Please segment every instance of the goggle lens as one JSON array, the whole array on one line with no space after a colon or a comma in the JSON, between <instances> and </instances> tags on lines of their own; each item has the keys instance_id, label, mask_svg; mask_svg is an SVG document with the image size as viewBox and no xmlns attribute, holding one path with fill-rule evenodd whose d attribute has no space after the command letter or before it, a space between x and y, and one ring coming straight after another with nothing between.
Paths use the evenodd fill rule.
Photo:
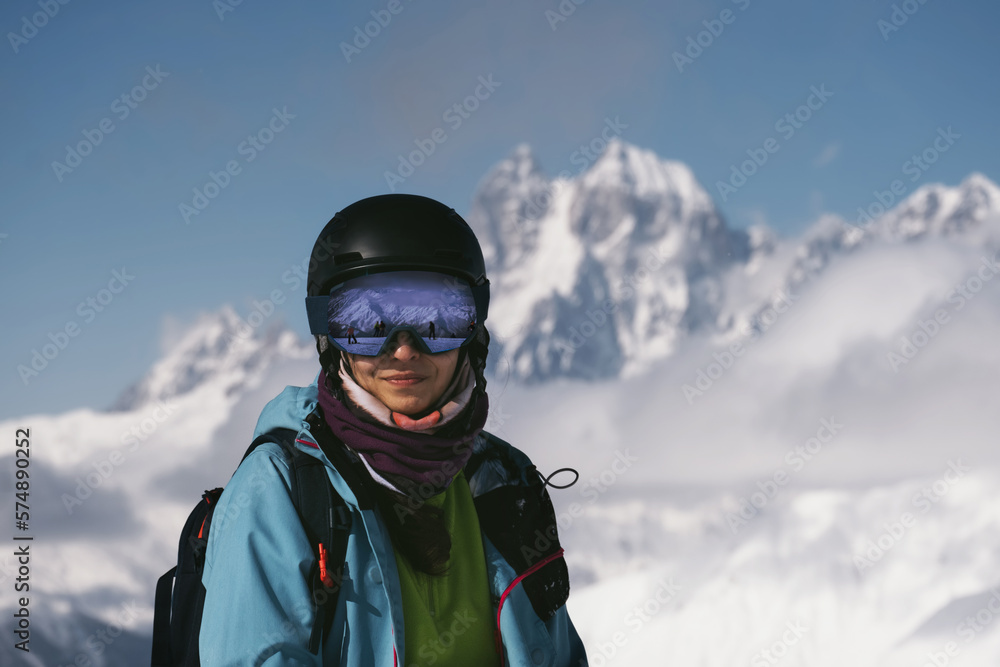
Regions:
<instances>
[{"instance_id":1,"label":"goggle lens","mask_svg":"<svg viewBox=\"0 0 1000 667\"><path fill-rule=\"evenodd\" d=\"M435 354L459 348L469 340L474 333L477 311L475 299L468 283L451 275L430 271L391 271L356 277L335 286L328 297L307 297L307 308L313 333L326 333L333 346L348 353L366 356L377 356L394 350L397 343L407 342L426 354ZM316 330L319 326L320 308L325 305L325 332ZM410 336L400 336L404 331Z\"/></svg>"}]
</instances>

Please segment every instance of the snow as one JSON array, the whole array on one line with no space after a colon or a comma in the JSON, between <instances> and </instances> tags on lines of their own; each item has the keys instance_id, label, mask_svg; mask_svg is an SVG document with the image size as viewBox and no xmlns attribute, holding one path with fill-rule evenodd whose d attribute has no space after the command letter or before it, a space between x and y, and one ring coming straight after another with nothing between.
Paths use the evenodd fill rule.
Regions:
<instances>
[{"instance_id":1,"label":"snow","mask_svg":"<svg viewBox=\"0 0 1000 667\"><path fill-rule=\"evenodd\" d=\"M519 147L480 183L468 220L488 240L486 252L496 295L491 302L493 328L513 359L517 379L530 383L556 377L607 378L633 374L649 361L669 357L681 335L715 321L719 294L714 281L731 263L745 257L748 245L745 233L726 229L708 196L685 165L667 160L616 139L589 169L575 178L548 180L527 147ZM601 332L581 349L577 330L595 323ZM585 325L579 313L595 313ZM605 352L594 352L599 344Z\"/></svg>"},{"instance_id":2,"label":"snow","mask_svg":"<svg viewBox=\"0 0 1000 667\"><path fill-rule=\"evenodd\" d=\"M797 491L753 519L738 536L716 530L718 512L705 507L700 528L671 529L645 519L677 501L665 495L646 497L639 510L633 501L623 503L615 521L611 499L597 516L579 519L580 533L594 528L605 534L642 535L648 566L632 571L622 565L635 559L627 545L605 539L598 550L605 553L597 562L608 573L597 582L572 592L568 609L587 644L593 664L607 664L753 664L760 651L780 641L789 622L806 630L787 650L787 665L862 665L919 664L922 650L954 641L970 654L984 644L995 646L1000 636L994 629L967 642L955 631L965 616L956 614L929 639L920 628L954 600L983 593L1000 580L987 564L996 556L997 512L978 496L935 507L924 514L910 506L918 521L870 567L860 572L851 559L853 543L879 538L882 523L898 521L900 496L907 499L921 487L915 481L892 489ZM987 485L995 494L998 477L984 474L963 481L974 494L976 485ZM570 563L573 575L589 565L589 557L580 554ZM566 538L568 552L580 553L587 542ZM675 596L657 595L671 582L680 589ZM994 548L982 548L988 539Z\"/></svg>"},{"instance_id":3,"label":"snow","mask_svg":"<svg viewBox=\"0 0 1000 667\"><path fill-rule=\"evenodd\" d=\"M988 606L1000 584L1000 451L996 446L996 397L1000 391L1000 281L987 280L960 308L950 298L999 248L1000 189L977 173L956 187L932 185L919 189L859 235L852 225L826 215L799 239L778 239L767 227L729 231L688 168L617 140L585 174L562 182L546 178L527 146L521 146L482 181L470 218L487 247L493 287L489 430L528 453L544 475L568 465L581 472L576 486L551 492L571 573L570 611L594 665L922 665L954 643L956 665L992 665L1000 651L1000 620ZM122 604L135 600L140 613L125 629L149 635L154 582L174 561L180 528L203 490L225 484L249 441L260 409L287 384L307 385L317 373L314 344L283 330L251 330L226 306L177 336L173 346L107 413L83 408L57 415L35 414L0 423L0 430L32 428L33 524L38 527L32 592L48 609L36 627L72 661L88 635L116 619ZM950 316L912 357L894 369L888 358L941 308ZM569 356L560 345L611 297L618 307ZM15 563L11 555L0 557L0 579L9 585ZM638 270L653 252L663 262L644 273ZM795 297L779 314L782 292ZM631 277L632 296L620 289Z\"/></svg>"}]
</instances>

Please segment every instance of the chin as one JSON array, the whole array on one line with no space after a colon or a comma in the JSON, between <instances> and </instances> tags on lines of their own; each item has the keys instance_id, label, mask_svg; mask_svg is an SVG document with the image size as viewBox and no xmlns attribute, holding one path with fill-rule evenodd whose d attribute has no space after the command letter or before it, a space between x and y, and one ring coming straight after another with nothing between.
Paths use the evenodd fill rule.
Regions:
<instances>
[{"instance_id":1,"label":"chin","mask_svg":"<svg viewBox=\"0 0 1000 667\"><path fill-rule=\"evenodd\" d=\"M384 403L390 410L410 416L411 414L419 412L425 409L430 404L425 401L420 399L410 400L404 399L392 400Z\"/></svg>"}]
</instances>

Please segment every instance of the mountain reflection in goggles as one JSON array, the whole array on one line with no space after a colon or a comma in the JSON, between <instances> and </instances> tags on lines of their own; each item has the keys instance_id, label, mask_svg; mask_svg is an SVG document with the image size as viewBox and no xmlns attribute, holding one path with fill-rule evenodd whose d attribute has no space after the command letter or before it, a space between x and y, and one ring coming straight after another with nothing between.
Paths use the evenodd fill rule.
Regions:
<instances>
[{"instance_id":1,"label":"mountain reflection in goggles","mask_svg":"<svg viewBox=\"0 0 1000 667\"><path fill-rule=\"evenodd\" d=\"M335 347L353 354L376 356L395 349L399 331L410 333L410 343L422 352L432 354L456 349L470 339L474 331L477 311L472 291L467 283L450 275L428 271L392 271L353 278L331 289L327 307L328 338Z\"/></svg>"}]
</instances>

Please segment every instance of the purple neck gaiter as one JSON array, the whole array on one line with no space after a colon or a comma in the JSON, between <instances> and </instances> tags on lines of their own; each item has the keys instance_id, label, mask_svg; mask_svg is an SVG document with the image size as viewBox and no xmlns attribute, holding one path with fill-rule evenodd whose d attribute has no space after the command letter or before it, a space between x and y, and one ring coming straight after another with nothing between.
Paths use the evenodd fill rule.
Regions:
<instances>
[{"instance_id":1,"label":"purple neck gaiter","mask_svg":"<svg viewBox=\"0 0 1000 667\"><path fill-rule=\"evenodd\" d=\"M448 488L455 474L464 467L471 456L474 439L484 426L488 415L488 398L486 394L475 393L465 409L473 411L469 430L456 436L449 437L438 432L434 434L409 431L363 420L348 407L334 397L326 385L325 369L318 377L318 401L326 421L335 435L365 459L369 466L410 495L416 495L418 487L430 484L432 496ZM427 497L423 487L418 493Z\"/></svg>"}]
</instances>

